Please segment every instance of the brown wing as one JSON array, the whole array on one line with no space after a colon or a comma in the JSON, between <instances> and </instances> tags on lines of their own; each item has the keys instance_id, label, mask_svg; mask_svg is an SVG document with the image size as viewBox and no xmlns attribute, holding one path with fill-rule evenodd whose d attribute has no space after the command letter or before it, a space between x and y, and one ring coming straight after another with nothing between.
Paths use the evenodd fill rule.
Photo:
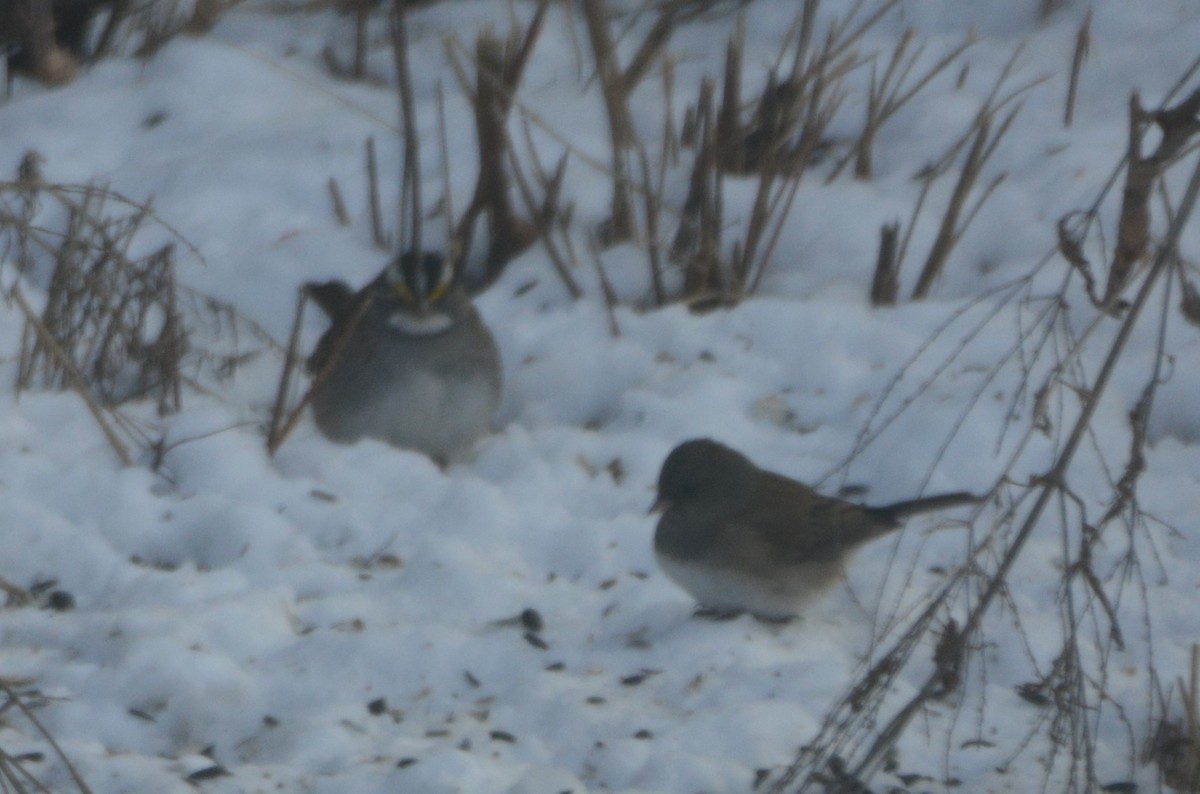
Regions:
<instances>
[{"instance_id":1,"label":"brown wing","mask_svg":"<svg viewBox=\"0 0 1200 794\"><path fill-rule=\"evenodd\" d=\"M814 562L836 559L848 550L895 527L897 523L844 500L823 496L800 483L776 474L766 472L760 478L749 506L739 513L734 530L742 536L742 543L749 546L748 550L764 548L777 557L776 563Z\"/></svg>"},{"instance_id":2,"label":"brown wing","mask_svg":"<svg viewBox=\"0 0 1200 794\"><path fill-rule=\"evenodd\" d=\"M350 341L348 337L354 334L364 318L364 314L371 309L371 298L365 287L361 292L345 295L338 288L321 298L314 298L329 314L331 321L330 326L320 338L313 352L306 361L306 369L310 374L318 375L327 365L331 365L336 351Z\"/></svg>"}]
</instances>

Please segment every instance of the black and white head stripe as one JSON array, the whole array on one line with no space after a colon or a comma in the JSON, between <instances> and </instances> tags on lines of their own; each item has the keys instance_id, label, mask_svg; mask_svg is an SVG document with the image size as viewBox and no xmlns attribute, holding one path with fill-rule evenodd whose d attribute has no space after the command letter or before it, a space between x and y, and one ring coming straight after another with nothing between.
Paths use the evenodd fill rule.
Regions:
<instances>
[{"instance_id":1,"label":"black and white head stripe","mask_svg":"<svg viewBox=\"0 0 1200 794\"><path fill-rule=\"evenodd\" d=\"M411 251L403 254L389 264L386 273L387 282L394 293L404 302L424 306L434 304L446 294L454 280L454 267L440 252L424 252L419 255Z\"/></svg>"}]
</instances>

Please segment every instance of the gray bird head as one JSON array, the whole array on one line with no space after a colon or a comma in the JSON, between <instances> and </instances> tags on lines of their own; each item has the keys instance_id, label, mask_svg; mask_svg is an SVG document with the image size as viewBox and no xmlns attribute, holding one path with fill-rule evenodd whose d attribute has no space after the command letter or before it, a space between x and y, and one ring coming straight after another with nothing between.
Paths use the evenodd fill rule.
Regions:
<instances>
[{"instance_id":1,"label":"gray bird head","mask_svg":"<svg viewBox=\"0 0 1200 794\"><path fill-rule=\"evenodd\" d=\"M759 470L750 460L740 453L711 439L704 438L686 441L677 446L665 459L659 475L656 501L650 512L659 512L684 501L714 497L729 497L748 492L753 478Z\"/></svg>"}]
</instances>

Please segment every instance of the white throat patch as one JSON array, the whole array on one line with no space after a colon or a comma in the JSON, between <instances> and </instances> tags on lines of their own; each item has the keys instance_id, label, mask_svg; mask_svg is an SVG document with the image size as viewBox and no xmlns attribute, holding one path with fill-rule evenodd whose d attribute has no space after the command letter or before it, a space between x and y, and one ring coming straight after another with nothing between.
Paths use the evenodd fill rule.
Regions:
<instances>
[{"instance_id":1,"label":"white throat patch","mask_svg":"<svg viewBox=\"0 0 1200 794\"><path fill-rule=\"evenodd\" d=\"M422 316L399 311L390 314L388 318L388 324L400 331L407 334L417 336L429 336L442 333L449 329L454 322L448 314L435 312L426 314Z\"/></svg>"}]
</instances>

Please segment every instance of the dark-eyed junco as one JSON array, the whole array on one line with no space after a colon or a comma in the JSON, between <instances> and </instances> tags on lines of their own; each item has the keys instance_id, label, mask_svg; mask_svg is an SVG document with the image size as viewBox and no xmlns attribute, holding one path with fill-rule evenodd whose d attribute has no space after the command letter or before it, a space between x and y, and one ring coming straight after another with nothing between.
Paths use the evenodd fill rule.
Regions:
<instances>
[{"instance_id":1,"label":"dark-eyed junco","mask_svg":"<svg viewBox=\"0 0 1200 794\"><path fill-rule=\"evenodd\" d=\"M785 619L795 616L809 599L822 593L840 581L848 555L862 544L899 527L902 519L912 514L978 502L981 498L962 492L922 498L879 507L868 507L821 495L797 481L760 468L740 453L711 439L695 439L679 444L664 461L658 480L657 499L651 511L662 511L654 537L655 556L664 573L705 608L718 613L748 612L766 619Z\"/></svg>"},{"instance_id":2,"label":"dark-eyed junco","mask_svg":"<svg viewBox=\"0 0 1200 794\"><path fill-rule=\"evenodd\" d=\"M417 449L444 463L458 455L489 431L500 400L502 383L501 360L492 336L455 277L454 265L440 254L408 252L391 262L376 279L355 294L344 282L309 283L305 290L333 321L308 361L309 371L318 377L311 400L316 426L331 440L347 443L369 436L399 447Z\"/></svg>"}]
</instances>

